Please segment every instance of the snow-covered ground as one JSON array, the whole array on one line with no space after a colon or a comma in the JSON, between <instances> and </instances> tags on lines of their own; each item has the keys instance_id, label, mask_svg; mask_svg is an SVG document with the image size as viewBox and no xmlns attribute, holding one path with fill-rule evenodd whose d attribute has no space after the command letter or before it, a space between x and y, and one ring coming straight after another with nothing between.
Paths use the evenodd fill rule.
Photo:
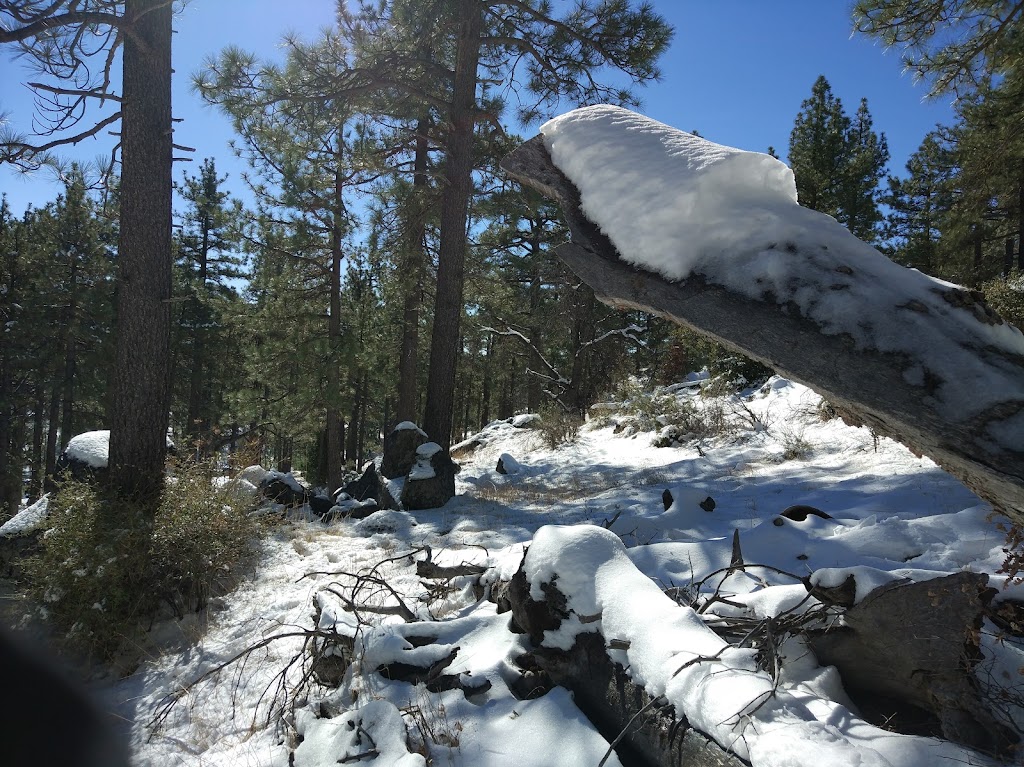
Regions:
<instances>
[{"instance_id":1,"label":"snow-covered ground","mask_svg":"<svg viewBox=\"0 0 1024 767\"><path fill-rule=\"evenodd\" d=\"M695 653L714 654L724 645L704 624L722 614L774 615L805 598L803 585L770 573L735 574L726 587L732 603L698 614L661 594L665 588L690 586L731 561L733 531L738 529L746 562L770 565L798 576L837 567L816 577L827 582L841 580L853 566L865 585L897 577L920 579L967 569L995 574L1003 558L1003 536L979 499L929 461L888 440L819 416L819 398L803 386L777 378L747 398L709 401L737 423L737 430L677 447L653 448L655 433L613 429L614 415L602 427L586 426L575 443L553 450L543 447L537 431L492 424L474 455L462 458L457 497L442 509L409 513L384 510L358 522L287 522L269 536L251 578L215 604L207 626L174 649L147 662L135 675L100 691L106 704L127 722L138 765L321 767L343 763L382 765L597 765L609 746L560 687L535 700L517 700L509 690L512 658L526 649L524 637L508 632L508 618L486 600L477 601L466 580L449 594L429 596L409 554L447 564L474 562L492 567L484 579L510 578L537 532L526 568L535 585L555 573L580 612L603 613L602 622L564 627L552 644L596 627L632 640L629 650L618 651L650 693L667 695L701 729L754 765L887 765L986 764L981 756L941 741L885 733L859 719L833 671L819 666L795 643L773 703L756 707L771 683L745 650L727 651L716 666L696 664L675 679L670 675ZM314 604L320 607L319 629L357 636L355 661L338 690L309 685L293 693L303 673L302 646L314 624ZM458 689L437 694L373 673L379 665L399 659L429 665L455 648L459 653L447 670L474 686L488 680L490 689L467 697ZM399 616L344 609L358 575L372 573L395 591L364 579L357 602L395 607L399 599L425 623L408 624ZM244 650L277 635L250 655L188 690L157 727L150 724L168 696ZM1024 668L1024 655L1012 642L983 639L989 671ZM773 524L782 510L793 504L813 505L833 518ZM673 394L702 408L709 405L692 386ZM415 647L406 636L436 635L436 644ZM494 469L501 455L512 457L505 476ZM667 511L662 502L666 488L676 500ZM713 512L697 505L710 495ZM294 713L277 717L282 702Z\"/></svg>"}]
</instances>

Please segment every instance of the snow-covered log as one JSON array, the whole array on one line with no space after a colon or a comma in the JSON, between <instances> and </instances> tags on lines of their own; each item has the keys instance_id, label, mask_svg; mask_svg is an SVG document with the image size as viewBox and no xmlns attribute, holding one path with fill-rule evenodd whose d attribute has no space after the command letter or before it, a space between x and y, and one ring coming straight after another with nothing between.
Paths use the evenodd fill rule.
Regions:
<instances>
[{"instance_id":1,"label":"snow-covered log","mask_svg":"<svg viewBox=\"0 0 1024 767\"><path fill-rule=\"evenodd\" d=\"M810 645L821 664L837 666L847 689L865 705L879 696L907 703L935 716L945 738L991 752L1006 753L1018 743L1018 736L990 710L991 702L984 699L972 669L982 656L978 643L983 613L995 590L987 589L988 575L963 572L920 582L895 581L873 589L863 599L845 610L841 624L808 632ZM826 601L828 590L813 589L811 593ZM847 584L856 578L850 574Z\"/></svg>"},{"instance_id":2,"label":"snow-covered log","mask_svg":"<svg viewBox=\"0 0 1024 767\"><path fill-rule=\"evenodd\" d=\"M979 655L976 634L988 597L985 575L957 574L924 582L894 582L872 590L850 609L792 610L804 621L784 629L783 614L744 624L739 642L715 620L716 629L694 608L677 603L636 567L617 535L597 526L542 527L537 533L507 591L515 627L524 634L531 650L524 667L544 670L552 682L571 688L576 702L607 739L624 730L630 754L646 764L733 764L732 755L751 764L772 764L782 748L794 767L827 764L919 765L961 761L977 764L978 755L963 745L999 752L1015 743L1018 735L1000 722L996 698L983 699L972 671ZM895 700L933 714L947 741L889 733L862 720L838 689L831 663L838 664L842 680L878 713ZM806 641L823 657L821 668L808 657ZM894 704L886 713L908 709Z\"/></svg>"},{"instance_id":3,"label":"snow-covered log","mask_svg":"<svg viewBox=\"0 0 1024 767\"><path fill-rule=\"evenodd\" d=\"M553 585L545 584L545 600L535 601L530 597L530 583L521 567L509 584L508 595L513 616L513 628L529 636L534 650L515 659L525 678L518 686L526 697L545 693L552 682L571 690L574 702L607 740L616 743L616 752L624 764L647 765L677 764L692 767L742 767L744 762L696 729L668 703L652 697L620 664L613 661L606 650L606 639L599 633L582 634L566 649L543 647L544 631L558 629L563 619L569 616L565 596Z\"/></svg>"},{"instance_id":4,"label":"snow-covered log","mask_svg":"<svg viewBox=\"0 0 1024 767\"><path fill-rule=\"evenodd\" d=\"M773 157L723 147L613 106L579 109L547 123L536 136L503 160L502 167L512 176L559 202L570 225L572 240L556 249L556 254L610 306L651 312L700 332L816 390L844 414L936 461L995 507L1024 523L1024 336L987 307L979 294L900 266L856 238L832 218L798 206L791 170Z\"/></svg>"}]
</instances>

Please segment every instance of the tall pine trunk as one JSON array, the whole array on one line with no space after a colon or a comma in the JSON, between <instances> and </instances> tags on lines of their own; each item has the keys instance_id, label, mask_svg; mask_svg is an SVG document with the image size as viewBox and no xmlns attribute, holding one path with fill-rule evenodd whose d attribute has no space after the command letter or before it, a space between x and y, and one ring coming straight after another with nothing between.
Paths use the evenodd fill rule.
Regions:
<instances>
[{"instance_id":1,"label":"tall pine trunk","mask_svg":"<svg viewBox=\"0 0 1024 767\"><path fill-rule=\"evenodd\" d=\"M61 448L66 447L67 443L74 435L74 400L75 378L77 363L77 336L78 314L77 276L79 260L74 248L69 248L69 267L68 304L65 311L64 324L65 339L64 349L65 353L63 379L63 394L61 426Z\"/></svg>"},{"instance_id":2,"label":"tall pine trunk","mask_svg":"<svg viewBox=\"0 0 1024 767\"><path fill-rule=\"evenodd\" d=\"M6 354L0 357L0 524L17 513L20 499L20 468L16 456L20 451L20 446L14 444L14 421L15 415L14 408L9 405L11 392L10 367Z\"/></svg>"},{"instance_id":3,"label":"tall pine trunk","mask_svg":"<svg viewBox=\"0 0 1024 767\"><path fill-rule=\"evenodd\" d=\"M31 477L29 491L29 499L32 503L41 496L43 487L45 472L45 466L43 457L44 429L45 388L40 382L36 387L36 397L33 415L32 451L31 464Z\"/></svg>"},{"instance_id":4,"label":"tall pine trunk","mask_svg":"<svg viewBox=\"0 0 1024 767\"><path fill-rule=\"evenodd\" d=\"M198 256L198 284L196 294L193 298L194 306L193 319L195 323L192 334L192 348L188 406L188 430L201 456L208 449L209 437L207 431L210 425L206 415L209 410L207 405L209 386L205 380L206 326L209 320L205 299L207 290L209 241L210 225L208 216L204 215L201 227L201 240Z\"/></svg>"},{"instance_id":5,"label":"tall pine trunk","mask_svg":"<svg viewBox=\"0 0 1024 767\"><path fill-rule=\"evenodd\" d=\"M402 338L399 362L398 400L395 422L417 421L417 380L420 306L422 301L422 284L425 259L424 244L426 225L425 217L426 203L424 199L428 182L427 168L428 154L428 119L422 118L417 121L414 161L413 190L407 227L405 249L405 293L403 305Z\"/></svg>"},{"instance_id":6,"label":"tall pine trunk","mask_svg":"<svg viewBox=\"0 0 1024 767\"><path fill-rule=\"evenodd\" d=\"M171 269L171 203L172 181L171 58L172 4L164 0L125 0L125 15L132 32L124 35L121 145L122 149L121 204L118 256L118 331L110 447L110 483L121 497L138 496L144 518L151 523L156 507L155 501L162 489L170 399L169 374Z\"/></svg>"},{"instance_id":7,"label":"tall pine trunk","mask_svg":"<svg viewBox=\"0 0 1024 767\"><path fill-rule=\"evenodd\" d=\"M453 421L455 376L459 350L459 332L463 303L464 267L467 244L467 229L470 199L472 194L473 146L477 73L483 24L481 3L477 0L459 0L459 32L448 134L445 143L446 155L440 215L440 235L434 322L432 337L424 427L431 440L446 448L450 446Z\"/></svg>"},{"instance_id":8,"label":"tall pine trunk","mask_svg":"<svg viewBox=\"0 0 1024 767\"><path fill-rule=\"evenodd\" d=\"M344 132L342 127L338 132L334 176L334 194L331 231L330 311L328 330L329 358L327 362L326 461L326 480L330 493L342 486L344 468L343 461L344 450L341 440L341 353L342 331L341 319L342 245L345 212L343 199L344 183L343 153L344 147Z\"/></svg>"},{"instance_id":9,"label":"tall pine trunk","mask_svg":"<svg viewBox=\"0 0 1024 767\"><path fill-rule=\"evenodd\" d=\"M58 421L60 413L60 383L53 381L49 403L45 458L45 483L48 491L53 488L53 479L55 475L57 454L58 430Z\"/></svg>"}]
</instances>

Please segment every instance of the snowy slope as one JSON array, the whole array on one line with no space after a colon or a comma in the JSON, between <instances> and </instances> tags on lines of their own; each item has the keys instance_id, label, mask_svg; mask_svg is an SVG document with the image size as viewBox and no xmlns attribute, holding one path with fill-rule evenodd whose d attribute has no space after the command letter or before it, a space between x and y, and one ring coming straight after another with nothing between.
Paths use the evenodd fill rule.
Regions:
<instances>
[{"instance_id":1,"label":"snowy slope","mask_svg":"<svg viewBox=\"0 0 1024 767\"><path fill-rule=\"evenodd\" d=\"M442 510L378 513L358 522L286 524L269 539L253 578L219 603L196 643L153 660L134 676L103 691L107 703L129 722L137 764L289 765L321 767L366 753L371 735L379 756L368 764L539 765L597 765L608 745L559 688L536 700L519 701L509 692L510 659L525 649L523 638L507 631L508 617L474 596L465 579L446 595L429 598L408 554L428 547L438 563L474 562L492 567L484 579L509 578L522 562L523 547L543 528L531 551L533 575L557 571L571 598L599 602L609 630L634 636L628 661L651 692L664 692L710 735L759 767L779 765L889 765L919 767L942 763L986 764L979 755L941 741L883 733L854 714L834 672L821 668L804 652L793 652L777 699L746 716L768 683L743 650L729 653L715 675L696 667L683 683L668 677L690 653L719 648L722 643L693 612L662 595L662 588L689 585L730 562L732 530L739 529L746 559L801 575L827 568L863 567L864 579L925 578L966 568L993 573L1002 561L1003 537L978 499L930 462L883 438L819 417L818 398L805 388L778 378L746 399L717 400L737 429L684 447L654 448L655 433L615 434L612 425L585 428L577 442L554 451L543 448L536 432L493 424L485 445L463 461L458 496ZM352 635L358 622L339 597L352 596L353 575L374 570L420 618L438 623L409 623L360 608L356 662L339 689L305 689L284 720L271 710L300 681L303 633L313 627L314 602L321 607L319 628ZM372 670L390 659L432 661L457 645L460 649L448 672L491 689L468 698L457 690L434 694L404 682L388 682ZM803 599L803 587L782 578L734 578L727 590L749 615L774 615ZM191 690L156 729L146 726L166 696L259 641L287 634ZM1021 650L987 630L985 667L992 676L1024 666ZM834 517L772 525L783 508L798 503L816 506ZM395 596L382 588L366 587L357 595L359 604L395 606ZM574 540L585 562L563 559L558 540ZM520 470L503 476L494 468L502 453L515 458ZM409 632L433 632L438 643L414 648ZM702 493L717 501L711 513L695 505ZM677 500L667 512L661 499L667 487ZM699 400L697 391L681 388L674 396ZM614 518L613 534L598 526Z\"/></svg>"}]
</instances>

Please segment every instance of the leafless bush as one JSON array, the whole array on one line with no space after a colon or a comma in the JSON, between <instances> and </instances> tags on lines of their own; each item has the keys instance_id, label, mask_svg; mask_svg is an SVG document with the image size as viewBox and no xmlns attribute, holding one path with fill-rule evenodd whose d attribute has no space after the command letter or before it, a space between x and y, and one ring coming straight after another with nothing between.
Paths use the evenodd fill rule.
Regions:
<instances>
[{"instance_id":1,"label":"leafless bush","mask_svg":"<svg viewBox=\"0 0 1024 767\"><path fill-rule=\"evenodd\" d=\"M575 442L578 437L583 421L578 414L554 408L543 413L539 425L539 432L544 443L547 447L553 450L563 445Z\"/></svg>"}]
</instances>

